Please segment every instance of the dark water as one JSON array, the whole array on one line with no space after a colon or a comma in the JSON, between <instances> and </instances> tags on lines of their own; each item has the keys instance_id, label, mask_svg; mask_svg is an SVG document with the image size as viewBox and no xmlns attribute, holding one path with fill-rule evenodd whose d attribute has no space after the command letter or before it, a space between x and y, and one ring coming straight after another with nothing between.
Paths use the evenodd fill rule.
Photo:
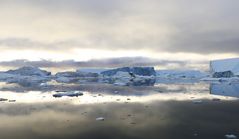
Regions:
<instances>
[{"instance_id":1,"label":"dark water","mask_svg":"<svg viewBox=\"0 0 239 139\"><path fill-rule=\"evenodd\" d=\"M2 85L0 97L10 99L16 100L16 102L10 102L6 101L0 102L0 138L3 139L94 139L194 139L225 139L225 134L233 134L239 137L239 115L238 84L228 85L230 84L211 84L198 83L194 84L159 84L149 87L124 87L101 84L69 85L58 85L42 88L21 88L20 86L8 85ZM54 90L79 90L84 91L84 95L79 97L73 97L53 98ZM105 121L96 121L96 117L104 117ZM200 100L200 103L195 103L195 100Z\"/></svg>"}]
</instances>

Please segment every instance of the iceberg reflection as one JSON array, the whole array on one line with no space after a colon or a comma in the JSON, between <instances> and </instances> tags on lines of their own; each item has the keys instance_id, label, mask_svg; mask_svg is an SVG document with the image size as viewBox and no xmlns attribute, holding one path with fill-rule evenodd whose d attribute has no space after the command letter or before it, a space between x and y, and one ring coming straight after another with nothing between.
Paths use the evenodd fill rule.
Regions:
<instances>
[{"instance_id":1,"label":"iceberg reflection","mask_svg":"<svg viewBox=\"0 0 239 139\"><path fill-rule=\"evenodd\" d=\"M210 93L216 95L226 96L235 97L239 97L239 84L237 83L232 83L234 84L228 83L230 84L226 83L219 83L221 84L212 83L210 86Z\"/></svg>"}]
</instances>

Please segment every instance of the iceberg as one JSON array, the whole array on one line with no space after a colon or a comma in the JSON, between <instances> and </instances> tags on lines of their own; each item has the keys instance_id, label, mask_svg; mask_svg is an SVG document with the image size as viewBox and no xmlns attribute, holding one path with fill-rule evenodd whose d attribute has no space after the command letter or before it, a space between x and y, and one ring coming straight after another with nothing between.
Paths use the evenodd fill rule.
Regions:
<instances>
[{"instance_id":1,"label":"iceberg","mask_svg":"<svg viewBox=\"0 0 239 139\"><path fill-rule=\"evenodd\" d=\"M156 78L156 73L153 67L122 67L124 68L120 68L104 71L100 73L103 75L103 80L107 82L115 85L124 86L136 86L145 85L149 86L150 85L154 85L155 81L156 81L155 76Z\"/></svg>"},{"instance_id":2,"label":"iceberg","mask_svg":"<svg viewBox=\"0 0 239 139\"><path fill-rule=\"evenodd\" d=\"M236 76L239 76L239 58L231 58L233 59L229 59L215 60L210 62L210 72L213 78L228 78Z\"/></svg>"},{"instance_id":3,"label":"iceberg","mask_svg":"<svg viewBox=\"0 0 239 139\"><path fill-rule=\"evenodd\" d=\"M126 72L134 74L132 75L147 76L156 76L156 71L155 73L154 67L122 67L124 68L120 68L104 71L100 73L104 76L112 76L116 74L120 71L121 72Z\"/></svg>"},{"instance_id":4,"label":"iceberg","mask_svg":"<svg viewBox=\"0 0 239 139\"><path fill-rule=\"evenodd\" d=\"M13 70L9 70L5 73L11 74L25 76L50 76L51 74L52 73L44 70L42 70L36 67L31 67L32 66L28 67L22 67L18 69Z\"/></svg>"},{"instance_id":5,"label":"iceberg","mask_svg":"<svg viewBox=\"0 0 239 139\"><path fill-rule=\"evenodd\" d=\"M56 73L55 77L54 78L57 82L64 83L74 83L78 82L82 80L85 80L90 82L94 81L98 81L99 74L98 73L86 72L85 72L78 70L75 72L71 71L65 72L60 72Z\"/></svg>"},{"instance_id":6,"label":"iceberg","mask_svg":"<svg viewBox=\"0 0 239 139\"><path fill-rule=\"evenodd\" d=\"M208 76L208 74L197 70L158 70L157 73L157 77L160 78L172 78L176 79L175 78L179 79L180 78L195 79L200 79Z\"/></svg>"},{"instance_id":7,"label":"iceberg","mask_svg":"<svg viewBox=\"0 0 239 139\"><path fill-rule=\"evenodd\" d=\"M5 72L0 72L0 81L6 82L9 83L16 83L22 86L28 87L31 86L38 86L42 83L45 83L51 80L51 72L48 72L44 70L42 70L36 67L21 67L21 68L13 70L9 70Z\"/></svg>"},{"instance_id":8,"label":"iceberg","mask_svg":"<svg viewBox=\"0 0 239 139\"><path fill-rule=\"evenodd\" d=\"M227 134L224 136L228 139L237 139L237 136L232 134Z\"/></svg>"},{"instance_id":9,"label":"iceberg","mask_svg":"<svg viewBox=\"0 0 239 139\"><path fill-rule=\"evenodd\" d=\"M77 70L76 73L77 73L79 77L95 77L95 78L99 77L99 74L98 73L90 72L83 71L79 70Z\"/></svg>"}]
</instances>

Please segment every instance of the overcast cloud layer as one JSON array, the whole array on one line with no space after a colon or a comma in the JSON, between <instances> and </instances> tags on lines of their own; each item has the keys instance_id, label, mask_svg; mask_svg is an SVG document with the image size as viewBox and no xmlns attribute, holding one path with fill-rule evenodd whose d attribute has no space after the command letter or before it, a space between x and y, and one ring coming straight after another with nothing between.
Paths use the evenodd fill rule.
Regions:
<instances>
[{"instance_id":1,"label":"overcast cloud layer","mask_svg":"<svg viewBox=\"0 0 239 139\"><path fill-rule=\"evenodd\" d=\"M75 69L84 68L113 68L129 66L152 66L156 68L157 69L174 69L189 70L187 69L202 70L207 71L209 67L209 62L203 61L194 62L174 60L175 61L167 60L160 60L143 57L122 57L120 58L99 59L94 60L84 61L67 60L63 61L54 61L44 60L36 61L22 60L6 61L0 62L0 66L3 67L9 67L16 68L26 66L31 66L43 68L71 68Z\"/></svg>"},{"instance_id":2,"label":"overcast cloud layer","mask_svg":"<svg viewBox=\"0 0 239 139\"><path fill-rule=\"evenodd\" d=\"M203 54L204 53L238 53L239 29L238 25L239 19L239 0L233 0L228 1L222 0L205 0L201 1L183 0L149 0L93 0L0 0L0 15L1 21L0 45L1 49L24 49L67 50L71 50L75 48L119 49L146 49L154 51L179 52L186 52Z\"/></svg>"},{"instance_id":3,"label":"overcast cloud layer","mask_svg":"<svg viewBox=\"0 0 239 139\"><path fill-rule=\"evenodd\" d=\"M108 67L131 66L156 66L163 68L175 69L180 68L207 69L209 60L224 58L239 57L239 13L239 0L205 0L201 1L183 0L78 0L0 0L0 49L1 53L0 58L1 65L19 66L26 65L31 65L47 67L55 66L59 67L60 65L78 67L96 67L103 66ZM23 61L18 59L25 59L28 61ZM40 59L47 59L42 61Z\"/></svg>"}]
</instances>

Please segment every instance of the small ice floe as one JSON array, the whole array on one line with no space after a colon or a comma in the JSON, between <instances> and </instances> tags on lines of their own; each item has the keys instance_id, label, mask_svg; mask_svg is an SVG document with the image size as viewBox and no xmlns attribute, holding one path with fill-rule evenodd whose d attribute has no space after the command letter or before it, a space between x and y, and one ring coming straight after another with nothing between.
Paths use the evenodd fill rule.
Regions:
<instances>
[{"instance_id":1,"label":"small ice floe","mask_svg":"<svg viewBox=\"0 0 239 139\"><path fill-rule=\"evenodd\" d=\"M8 99L2 98L0 98L0 101L8 101Z\"/></svg>"},{"instance_id":2,"label":"small ice floe","mask_svg":"<svg viewBox=\"0 0 239 139\"><path fill-rule=\"evenodd\" d=\"M96 121L104 121L106 119L103 117L100 117L96 118Z\"/></svg>"},{"instance_id":3,"label":"small ice floe","mask_svg":"<svg viewBox=\"0 0 239 139\"><path fill-rule=\"evenodd\" d=\"M47 86L47 83L40 83L39 87L40 86L45 87Z\"/></svg>"},{"instance_id":4,"label":"small ice floe","mask_svg":"<svg viewBox=\"0 0 239 139\"><path fill-rule=\"evenodd\" d=\"M75 97L81 96L84 94L82 92L78 91L71 91L62 93L54 94L53 93L53 97L64 97L62 96Z\"/></svg>"},{"instance_id":5,"label":"small ice floe","mask_svg":"<svg viewBox=\"0 0 239 139\"><path fill-rule=\"evenodd\" d=\"M16 100L9 100L9 102L16 102Z\"/></svg>"},{"instance_id":6,"label":"small ice floe","mask_svg":"<svg viewBox=\"0 0 239 139\"><path fill-rule=\"evenodd\" d=\"M192 102L195 104L201 104L202 102L202 100L193 100Z\"/></svg>"},{"instance_id":7,"label":"small ice floe","mask_svg":"<svg viewBox=\"0 0 239 139\"><path fill-rule=\"evenodd\" d=\"M54 92L66 92L68 91L61 90L57 90Z\"/></svg>"},{"instance_id":8,"label":"small ice floe","mask_svg":"<svg viewBox=\"0 0 239 139\"><path fill-rule=\"evenodd\" d=\"M122 82L117 82L113 83L114 85L119 86L127 86L127 83L122 83L124 82L120 83Z\"/></svg>"},{"instance_id":9,"label":"small ice floe","mask_svg":"<svg viewBox=\"0 0 239 139\"><path fill-rule=\"evenodd\" d=\"M237 139L237 136L236 136L232 134L228 134L224 136L228 139Z\"/></svg>"},{"instance_id":10,"label":"small ice floe","mask_svg":"<svg viewBox=\"0 0 239 139\"><path fill-rule=\"evenodd\" d=\"M220 101L222 99L217 98L213 98L212 101Z\"/></svg>"},{"instance_id":11,"label":"small ice floe","mask_svg":"<svg viewBox=\"0 0 239 139\"><path fill-rule=\"evenodd\" d=\"M196 136L194 137L198 136L198 133L194 133L193 136Z\"/></svg>"}]
</instances>

